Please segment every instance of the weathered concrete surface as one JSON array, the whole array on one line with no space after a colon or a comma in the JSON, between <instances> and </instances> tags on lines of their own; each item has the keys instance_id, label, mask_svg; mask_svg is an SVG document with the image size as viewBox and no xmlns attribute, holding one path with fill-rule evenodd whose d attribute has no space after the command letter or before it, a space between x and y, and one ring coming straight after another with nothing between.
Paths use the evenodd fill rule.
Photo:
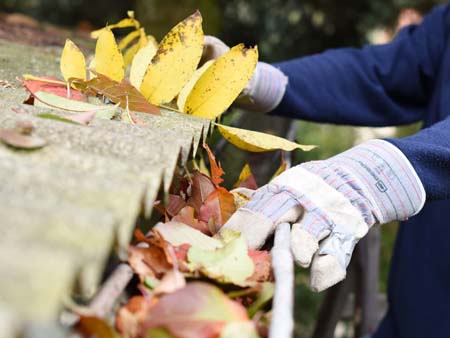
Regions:
<instances>
[{"instance_id":1,"label":"weathered concrete surface","mask_svg":"<svg viewBox=\"0 0 450 338\"><path fill-rule=\"evenodd\" d=\"M138 215L146 211L148 216L161 185L167 191L178 161L185 163L207 135L210 127L210 121L166 111L159 116L136 113L147 126L138 126L115 120L94 119L87 127L38 117L40 113L52 113L64 116L68 113L21 104L28 96L15 77L25 74L59 76L59 50L55 48L46 49L20 45L0 40L0 80L6 80L17 88L0 88L0 128L14 128L19 121L29 121L34 125L34 133L48 141L47 147L32 151L14 149L0 142L0 276L0 310L11 317L35 321L55 321L64 304L76 284L85 295L91 295L97 287L107 259L113 250L123 250L129 242ZM0 324L0 328L6 325L4 319Z\"/></svg>"}]
</instances>

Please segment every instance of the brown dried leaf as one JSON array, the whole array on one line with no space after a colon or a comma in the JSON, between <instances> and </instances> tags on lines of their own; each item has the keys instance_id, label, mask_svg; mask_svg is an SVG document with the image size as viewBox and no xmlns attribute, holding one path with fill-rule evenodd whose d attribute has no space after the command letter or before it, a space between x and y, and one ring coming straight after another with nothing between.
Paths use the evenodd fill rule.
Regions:
<instances>
[{"instance_id":1,"label":"brown dried leaf","mask_svg":"<svg viewBox=\"0 0 450 338\"><path fill-rule=\"evenodd\" d=\"M204 148L207 152L209 159L211 171L211 179L213 183L217 186L218 186L223 182L223 178L222 177L224 173L224 171L221 166L216 160L214 155L209 147L205 142L203 145Z\"/></svg>"},{"instance_id":2,"label":"brown dried leaf","mask_svg":"<svg viewBox=\"0 0 450 338\"><path fill-rule=\"evenodd\" d=\"M14 129L0 129L0 140L6 144L12 147L20 149L29 149L29 150L42 148L47 145L47 141L38 136L24 134Z\"/></svg>"},{"instance_id":3,"label":"brown dried leaf","mask_svg":"<svg viewBox=\"0 0 450 338\"><path fill-rule=\"evenodd\" d=\"M98 76L88 81L73 80L73 84L78 88L90 95L100 95L104 96L114 103L119 104L121 108L126 109L128 108L131 111L135 111L159 115L160 109L148 102L142 94L126 80L125 80L120 83L116 82L101 74L95 74Z\"/></svg>"},{"instance_id":4,"label":"brown dried leaf","mask_svg":"<svg viewBox=\"0 0 450 338\"><path fill-rule=\"evenodd\" d=\"M209 195L207 199L201 207L198 218L202 221L208 224L213 224L216 232L217 232L219 228L225 224L226 222L236 210L234 201L234 197L232 193L228 192L225 188L219 187L213 192Z\"/></svg>"}]
</instances>

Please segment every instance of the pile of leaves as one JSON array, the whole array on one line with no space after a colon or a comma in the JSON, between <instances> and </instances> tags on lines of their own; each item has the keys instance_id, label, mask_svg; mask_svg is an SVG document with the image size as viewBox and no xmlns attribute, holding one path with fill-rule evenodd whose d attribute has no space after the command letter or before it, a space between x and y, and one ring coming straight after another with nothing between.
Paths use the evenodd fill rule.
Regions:
<instances>
[{"instance_id":1,"label":"pile of leaves","mask_svg":"<svg viewBox=\"0 0 450 338\"><path fill-rule=\"evenodd\" d=\"M221 229L238 207L247 201L251 189L258 188L248 166L242 171L238 184L241 190L230 192L222 186L224 172L206 145L211 167L211 175L198 171L175 178L167 203L160 202L154 207L162 213L162 220L145 235L139 231L135 232L138 244L130 246L128 262L140 280L139 289L141 294L133 297L117 312L114 328L101 319L82 315L77 328L87 337L166 338L227 338L232 337L253 338L266 336L270 313L270 302L274 291L269 252L249 250L244 237L239 233ZM63 80L44 76L24 75L23 84L31 94L26 103L67 112L64 116L47 113L38 116L87 126L93 118L118 119L128 123L145 125L134 112L161 115L163 109L210 119L226 139L240 148L257 152L279 149L288 150L300 149L309 150L315 146L305 146L271 135L225 126L214 122L233 102L245 87L254 72L258 58L257 48L245 48L241 43L216 60L200 64L204 41L201 14L197 12L176 25L159 44L140 25L131 11L126 19L91 33L97 41L94 55L88 66L85 56L73 41L67 40L61 56L60 66ZM30 144L35 148L44 147L47 141L32 139L30 128L18 128L0 132L0 140L18 148ZM117 43L113 31L117 29L130 29L129 33Z\"/></svg>"},{"instance_id":2,"label":"pile of leaves","mask_svg":"<svg viewBox=\"0 0 450 338\"><path fill-rule=\"evenodd\" d=\"M114 329L103 322L100 326L109 333L103 337L125 337L129 338L148 337L198 338L229 337L253 338L266 336L270 319L270 304L274 288L269 251L248 250L245 238L238 232L221 229L238 207L247 201L252 190L258 188L247 165L236 184L239 188L231 192L221 186L224 173L206 144L212 174L208 175L196 170L189 174L177 177L172 187L166 203L156 202L156 208L161 214L161 220L146 236L138 229L135 233L137 243L129 247L128 263L140 280L138 288L141 294L133 297L118 310ZM100 334L98 324L93 326L94 317L82 317L78 328L88 337Z\"/></svg>"},{"instance_id":3,"label":"pile of leaves","mask_svg":"<svg viewBox=\"0 0 450 338\"><path fill-rule=\"evenodd\" d=\"M215 120L228 109L244 88L253 74L258 60L258 47L247 48L242 44L237 45L216 60L209 60L201 65L201 59L204 46L204 39L201 14L196 12L172 28L158 45L154 37L146 33L134 16L134 12L130 11L128 17L115 24L109 25L99 30L92 32L91 36L97 40L94 54L88 66L85 56L75 43L68 39L62 52L60 66L63 80L46 76L34 76L26 73L23 77L23 84L32 96L25 102L36 106L57 109L74 115L64 119L54 114L41 114L39 117L86 125L95 117L109 119L120 117L122 121L134 124L145 125L133 112L139 112L159 115L162 108L199 117ZM226 139L238 147L250 151L269 151L277 149L290 150L297 149L310 150L314 146L304 146L272 135L215 124ZM117 42L113 31L127 29L132 31ZM118 107L124 109L120 113Z\"/></svg>"}]
</instances>

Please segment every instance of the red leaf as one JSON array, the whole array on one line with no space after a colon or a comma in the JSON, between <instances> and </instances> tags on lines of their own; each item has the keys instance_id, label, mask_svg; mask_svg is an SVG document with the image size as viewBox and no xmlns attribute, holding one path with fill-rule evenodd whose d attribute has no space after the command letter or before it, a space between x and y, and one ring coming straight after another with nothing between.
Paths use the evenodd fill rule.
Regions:
<instances>
[{"instance_id":1,"label":"red leaf","mask_svg":"<svg viewBox=\"0 0 450 338\"><path fill-rule=\"evenodd\" d=\"M172 217L178 214L187 204L184 199L180 196L172 194L170 194L169 197L169 201L165 209L168 215Z\"/></svg>"},{"instance_id":2,"label":"red leaf","mask_svg":"<svg viewBox=\"0 0 450 338\"><path fill-rule=\"evenodd\" d=\"M195 211L193 207L189 206L185 206L184 208L180 210L178 214L172 218L172 221L175 221L183 223L192 227L206 234L210 234L210 232L207 224L195 218Z\"/></svg>"},{"instance_id":3,"label":"red leaf","mask_svg":"<svg viewBox=\"0 0 450 338\"><path fill-rule=\"evenodd\" d=\"M172 336L187 338L218 338L225 325L229 322L245 322L249 320L245 308L236 302L231 300L218 288L209 284L198 282L194 282L189 284L184 288L163 296L151 310L143 326L142 336L151 336L151 329L166 329Z\"/></svg>"},{"instance_id":4,"label":"red leaf","mask_svg":"<svg viewBox=\"0 0 450 338\"><path fill-rule=\"evenodd\" d=\"M15 129L0 129L0 140L6 144L12 147L20 149L36 149L41 148L47 145L47 141L37 136L32 135L28 134L24 134L19 131Z\"/></svg>"},{"instance_id":5,"label":"red leaf","mask_svg":"<svg viewBox=\"0 0 450 338\"><path fill-rule=\"evenodd\" d=\"M189 205L193 206L196 212L199 213L201 207L208 197L216 188L215 186L209 177L203 174L196 170L193 175L192 179L191 192L191 196L188 201Z\"/></svg>"},{"instance_id":6,"label":"red leaf","mask_svg":"<svg viewBox=\"0 0 450 338\"><path fill-rule=\"evenodd\" d=\"M160 277L172 269L172 265L167 259L166 253L162 248L155 245L151 245L148 247L142 247L130 246L128 250L128 261L134 272L138 274L142 279L148 276L154 276L158 278Z\"/></svg>"},{"instance_id":7,"label":"red leaf","mask_svg":"<svg viewBox=\"0 0 450 338\"><path fill-rule=\"evenodd\" d=\"M238 188L238 187L242 188L246 188L254 190L258 189L258 186L256 182L250 167L249 164L245 164L241 172L237 181L233 187L234 188Z\"/></svg>"},{"instance_id":8,"label":"red leaf","mask_svg":"<svg viewBox=\"0 0 450 338\"><path fill-rule=\"evenodd\" d=\"M250 189L254 190L258 189L258 186L254 177L253 174L246 179L240 183L239 187L247 188Z\"/></svg>"},{"instance_id":9,"label":"red leaf","mask_svg":"<svg viewBox=\"0 0 450 338\"><path fill-rule=\"evenodd\" d=\"M134 234L138 242L143 242L149 244L150 247L155 247L159 248L164 251L165 257L165 261L169 263L172 267L174 257L177 261L178 267L180 271L189 271L187 265L187 253L190 247L190 244L183 244L179 246L173 246L169 243L163 240L157 232L152 232L153 236L151 237L146 237L140 229L136 229ZM139 265L143 271L146 271L145 266ZM142 262L136 261L134 262L139 264Z\"/></svg>"},{"instance_id":10,"label":"red leaf","mask_svg":"<svg viewBox=\"0 0 450 338\"><path fill-rule=\"evenodd\" d=\"M255 268L253 275L247 279L248 281L263 282L272 281L273 279L270 254L268 251L250 250L248 252L249 256L252 260L254 264Z\"/></svg>"},{"instance_id":11,"label":"red leaf","mask_svg":"<svg viewBox=\"0 0 450 338\"><path fill-rule=\"evenodd\" d=\"M234 201L234 197L232 193L228 192L225 188L219 187L214 192L209 195L207 199L201 207L198 219L208 224L212 222L215 227L216 232L222 226L223 226L235 211L236 209Z\"/></svg>"},{"instance_id":12,"label":"red leaf","mask_svg":"<svg viewBox=\"0 0 450 338\"><path fill-rule=\"evenodd\" d=\"M205 142L203 145L204 148L207 152L209 159L211 171L211 179L214 184L218 187L223 181L222 177L224 173L224 171L221 166L220 163L217 163L215 157L212 152L208 145Z\"/></svg>"},{"instance_id":13,"label":"red leaf","mask_svg":"<svg viewBox=\"0 0 450 338\"><path fill-rule=\"evenodd\" d=\"M120 308L117 314L116 319L116 327L119 332L123 333L125 337L137 337L140 327L147 316L151 308L158 300L154 298L146 298L142 296L134 296L129 299L128 303Z\"/></svg>"},{"instance_id":14,"label":"red leaf","mask_svg":"<svg viewBox=\"0 0 450 338\"><path fill-rule=\"evenodd\" d=\"M79 91L72 88L68 91L67 85L63 84L49 83L41 81L33 80L22 80L25 87L32 95L35 93L40 91L57 95L66 98L79 101L86 101L87 99L86 95ZM46 79L59 81L58 79L50 77L42 77L42 79Z\"/></svg>"},{"instance_id":15,"label":"red leaf","mask_svg":"<svg viewBox=\"0 0 450 338\"><path fill-rule=\"evenodd\" d=\"M120 338L116 331L103 319L97 317L91 316L81 316L81 317L76 327L85 338Z\"/></svg>"},{"instance_id":16,"label":"red leaf","mask_svg":"<svg viewBox=\"0 0 450 338\"><path fill-rule=\"evenodd\" d=\"M160 113L159 108L153 105L145 99L145 97L133 86L129 82L125 80L120 83L114 81L102 74L97 74L97 77L88 81L84 81L76 79L72 82L78 88L90 95L100 95L104 96L126 110L127 106L129 110L159 115Z\"/></svg>"}]
</instances>

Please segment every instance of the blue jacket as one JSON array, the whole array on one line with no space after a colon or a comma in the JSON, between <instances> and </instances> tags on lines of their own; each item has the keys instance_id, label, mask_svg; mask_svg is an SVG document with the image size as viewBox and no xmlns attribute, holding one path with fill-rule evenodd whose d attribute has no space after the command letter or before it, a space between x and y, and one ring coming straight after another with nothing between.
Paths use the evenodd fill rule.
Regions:
<instances>
[{"instance_id":1,"label":"blue jacket","mask_svg":"<svg viewBox=\"0 0 450 338\"><path fill-rule=\"evenodd\" d=\"M283 62L276 65L290 78L286 93L281 103L272 114L320 122L367 126L401 125L423 120L424 129L410 137L388 140L402 150L414 167L424 185L427 195L426 205L420 213L401 225L391 265L389 285L389 311L375 334L374 338L450 338L450 78L450 4L434 8L421 25L408 27L402 30L391 44L376 46L367 46L361 49L339 49L299 59Z\"/></svg>"}]
</instances>

